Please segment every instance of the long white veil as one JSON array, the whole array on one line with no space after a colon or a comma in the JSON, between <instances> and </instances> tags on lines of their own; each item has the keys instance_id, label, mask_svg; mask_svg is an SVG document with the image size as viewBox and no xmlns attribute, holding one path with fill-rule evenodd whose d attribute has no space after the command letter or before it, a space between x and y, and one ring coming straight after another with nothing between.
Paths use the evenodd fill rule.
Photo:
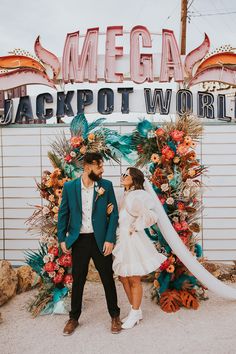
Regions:
<instances>
[{"instance_id":1,"label":"long white veil","mask_svg":"<svg viewBox=\"0 0 236 354\"><path fill-rule=\"evenodd\" d=\"M155 199L155 211L157 214L157 223L163 236L173 251L178 257L182 262L197 279L210 290L214 292L223 297L231 299L236 299L236 289L233 288L225 284L216 278L203 267L192 254L187 248L182 241L173 227L164 209L151 184L145 177L144 187L147 192Z\"/></svg>"}]
</instances>

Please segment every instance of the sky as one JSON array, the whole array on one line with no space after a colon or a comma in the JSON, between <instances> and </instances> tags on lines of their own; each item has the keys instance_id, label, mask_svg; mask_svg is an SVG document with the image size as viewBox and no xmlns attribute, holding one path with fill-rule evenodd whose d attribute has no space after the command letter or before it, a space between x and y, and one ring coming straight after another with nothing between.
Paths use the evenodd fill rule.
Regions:
<instances>
[{"instance_id":1,"label":"sky","mask_svg":"<svg viewBox=\"0 0 236 354\"><path fill-rule=\"evenodd\" d=\"M178 41L180 37L180 12L181 0L121 0L117 1L111 0L91 0L87 1L77 0L39 0L35 1L29 0L0 0L0 7L1 18L0 25L0 55L5 55L14 48L21 48L32 52L35 39L39 35L44 46L59 56L62 55L65 37L67 33L79 30L82 34L89 28L98 26L103 33L109 25L123 25L125 30L129 30L136 25L145 25L152 32L159 32L164 28L173 29ZM187 52L201 43L205 32L209 35L213 49L223 44L230 44L236 48L236 0L188 0L191 5L189 10L191 18L187 26ZM222 13L235 12L231 14L209 16L209 14ZM192 17L200 14L202 16Z\"/></svg>"},{"instance_id":2,"label":"sky","mask_svg":"<svg viewBox=\"0 0 236 354\"><path fill-rule=\"evenodd\" d=\"M101 32L106 32L106 26L123 25L125 31L130 31L135 25L145 25L151 33L161 33L162 28L173 29L179 44L180 38L180 22L181 0L91 0L87 1L77 0L33 0L0 0L0 11L1 15L0 28L0 56L6 55L15 48L21 48L34 54L34 41L40 35L42 46L62 58L62 55L66 34L79 30L81 34L85 34L88 28L99 27ZM236 49L236 0L189 0L189 11L190 21L187 25L187 53L202 43L205 31L211 39L211 51L224 44L230 44ZM153 46L160 52L162 38L158 35L154 36ZM128 35L123 38L124 51L128 51L128 43L129 39ZM104 54L104 45L100 44L99 52ZM28 93L34 92L36 88L31 86Z\"/></svg>"}]
</instances>

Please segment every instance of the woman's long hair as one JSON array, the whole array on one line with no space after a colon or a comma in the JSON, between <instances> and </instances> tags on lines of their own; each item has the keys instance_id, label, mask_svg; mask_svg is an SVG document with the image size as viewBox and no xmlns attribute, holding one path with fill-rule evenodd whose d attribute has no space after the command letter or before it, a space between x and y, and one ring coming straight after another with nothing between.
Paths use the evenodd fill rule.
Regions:
<instances>
[{"instance_id":1,"label":"woman's long hair","mask_svg":"<svg viewBox=\"0 0 236 354\"><path fill-rule=\"evenodd\" d=\"M133 182L133 188L136 190L143 190L144 188L144 186L143 186L145 178L143 172L137 168L133 167L128 167L127 170L132 178Z\"/></svg>"}]
</instances>

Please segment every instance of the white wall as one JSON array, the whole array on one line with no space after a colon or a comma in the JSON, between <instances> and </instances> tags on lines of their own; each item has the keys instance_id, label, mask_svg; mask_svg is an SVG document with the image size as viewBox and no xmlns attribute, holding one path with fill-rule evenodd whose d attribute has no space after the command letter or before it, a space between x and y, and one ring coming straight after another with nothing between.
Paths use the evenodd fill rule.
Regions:
<instances>
[{"instance_id":1,"label":"white wall","mask_svg":"<svg viewBox=\"0 0 236 354\"><path fill-rule=\"evenodd\" d=\"M32 206L43 202L36 190L34 178L40 180L41 173L46 169L52 169L47 156L50 142L64 129L69 137L69 127L56 126L30 126L4 127L0 129L0 257L11 261L15 266L24 263L24 249L37 249L38 241L35 237L26 232L25 220L31 215L34 210ZM205 207L201 217L201 221L203 228L199 238L203 246L204 256L211 260L223 261L236 260L236 125L230 124L207 125L205 127L204 136L197 151L204 165L209 166L208 176L203 178L206 188L203 193L203 203ZM125 163L121 166L105 166L105 178L112 179L114 186L119 186L119 178L121 170L125 169ZM134 126L130 125L122 126L117 125L112 127L122 133L132 131Z\"/></svg>"}]
</instances>

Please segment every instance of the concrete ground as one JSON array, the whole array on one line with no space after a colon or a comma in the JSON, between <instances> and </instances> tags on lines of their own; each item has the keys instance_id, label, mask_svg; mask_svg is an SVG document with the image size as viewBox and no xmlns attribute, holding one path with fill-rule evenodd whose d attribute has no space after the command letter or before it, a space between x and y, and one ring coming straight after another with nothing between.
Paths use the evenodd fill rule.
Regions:
<instances>
[{"instance_id":1,"label":"concrete ground","mask_svg":"<svg viewBox=\"0 0 236 354\"><path fill-rule=\"evenodd\" d=\"M110 330L110 320L106 310L105 301L102 285L98 283L87 282L84 297L84 309L80 321L80 325L72 336L64 337L62 331L68 315L58 315L40 316L33 320L25 308L26 301L34 294L36 290L18 295L9 302L0 308L2 314L3 322L0 326L0 354L112 354L176 354L180 353L193 354L197 353L206 354L236 354L236 302L223 299L209 292L209 300L201 303L200 309L195 311L183 309L173 314L168 314L160 310L159 306L150 300L150 284L144 283L144 297L142 306L144 317L143 321L133 329L124 331L117 335L111 335ZM126 315L129 309L121 284L117 282L117 287L121 312L121 317Z\"/></svg>"}]
</instances>

